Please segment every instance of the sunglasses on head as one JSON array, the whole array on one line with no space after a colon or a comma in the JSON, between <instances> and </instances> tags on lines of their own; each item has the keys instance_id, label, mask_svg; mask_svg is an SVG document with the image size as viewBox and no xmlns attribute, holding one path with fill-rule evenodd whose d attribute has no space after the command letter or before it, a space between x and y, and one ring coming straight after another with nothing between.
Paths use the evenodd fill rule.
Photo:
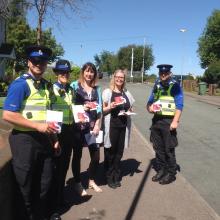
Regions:
<instances>
[{"instance_id":1,"label":"sunglasses on head","mask_svg":"<svg viewBox=\"0 0 220 220\"><path fill-rule=\"evenodd\" d=\"M48 61L44 59L40 58L30 58L31 63L35 65L44 64L46 64Z\"/></svg>"}]
</instances>

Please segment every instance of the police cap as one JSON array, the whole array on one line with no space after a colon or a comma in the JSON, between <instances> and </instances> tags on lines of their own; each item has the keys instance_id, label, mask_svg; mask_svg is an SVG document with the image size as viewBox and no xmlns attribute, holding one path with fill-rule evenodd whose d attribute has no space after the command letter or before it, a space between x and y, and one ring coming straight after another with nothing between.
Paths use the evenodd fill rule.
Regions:
<instances>
[{"instance_id":1,"label":"police cap","mask_svg":"<svg viewBox=\"0 0 220 220\"><path fill-rule=\"evenodd\" d=\"M56 73L57 72L70 72L71 70L71 66L69 61L67 60L65 60L61 59L57 61L54 68L53 67L53 71Z\"/></svg>"},{"instance_id":2,"label":"police cap","mask_svg":"<svg viewBox=\"0 0 220 220\"><path fill-rule=\"evenodd\" d=\"M156 66L158 67L156 68L159 68L159 73L168 73L172 70L170 69L174 66L167 64L161 64Z\"/></svg>"},{"instance_id":3,"label":"police cap","mask_svg":"<svg viewBox=\"0 0 220 220\"><path fill-rule=\"evenodd\" d=\"M28 59L34 58L38 58L44 60L49 60L52 54L52 50L44 46L36 45L32 46L28 46L30 47L26 48L26 55Z\"/></svg>"}]
</instances>

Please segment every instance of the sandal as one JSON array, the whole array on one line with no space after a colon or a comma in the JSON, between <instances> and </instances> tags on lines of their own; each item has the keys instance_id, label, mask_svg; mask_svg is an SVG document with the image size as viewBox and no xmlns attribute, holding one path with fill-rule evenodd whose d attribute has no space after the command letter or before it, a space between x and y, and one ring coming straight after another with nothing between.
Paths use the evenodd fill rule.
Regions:
<instances>
[{"instance_id":1,"label":"sandal","mask_svg":"<svg viewBox=\"0 0 220 220\"><path fill-rule=\"evenodd\" d=\"M93 189L94 191L99 193L102 192L103 192L101 188L99 186L98 187L94 181L90 182L89 183L89 189Z\"/></svg>"}]
</instances>

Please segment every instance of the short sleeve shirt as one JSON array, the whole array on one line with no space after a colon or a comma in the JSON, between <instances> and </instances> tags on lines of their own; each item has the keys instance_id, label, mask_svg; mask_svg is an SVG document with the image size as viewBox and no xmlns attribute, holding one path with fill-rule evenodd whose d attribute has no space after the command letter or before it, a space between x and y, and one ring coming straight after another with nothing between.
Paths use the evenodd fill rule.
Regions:
<instances>
[{"instance_id":1,"label":"short sleeve shirt","mask_svg":"<svg viewBox=\"0 0 220 220\"><path fill-rule=\"evenodd\" d=\"M5 110L15 112L19 112L21 109L24 98L25 100L30 94L30 90L25 78L25 77L22 76L13 81L9 87L8 93L4 103L3 110Z\"/></svg>"}]
</instances>

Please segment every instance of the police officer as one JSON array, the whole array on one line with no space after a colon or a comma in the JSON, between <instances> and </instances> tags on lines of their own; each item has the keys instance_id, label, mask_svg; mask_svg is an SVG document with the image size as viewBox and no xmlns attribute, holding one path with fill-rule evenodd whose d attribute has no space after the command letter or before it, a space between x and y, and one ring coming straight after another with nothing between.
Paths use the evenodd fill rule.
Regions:
<instances>
[{"instance_id":1,"label":"police officer","mask_svg":"<svg viewBox=\"0 0 220 220\"><path fill-rule=\"evenodd\" d=\"M41 77L46 70L48 61L52 53L51 49L41 46L30 46L26 51L28 61L28 72L22 75L12 82L9 89L8 94L4 103L3 112L3 119L12 124L14 127L9 137L9 141L12 154L12 163L13 169L18 186L25 207L21 207L22 203L16 204L20 206L16 211L16 219L29 220L40 220L45 219L46 213L46 203L48 188L49 190L52 174L52 156L54 148L58 150L58 142L53 134L57 132L56 128L51 124L46 124L46 111L50 106L50 96L49 83Z\"/></svg>"},{"instance_id":2,"label":"police officer","mask_svg":"<svg viewBox=\"0 0 220 220\"><path fill-rule=\"evenodd\" d=\"M58 139L62 150L60 156L54 158L55 162L55 170L52 183L51 193L51 197L52 211L55 210L55 213L51 214L54 220L60 220L59 212L64 206L69 205L65 201L63 197L63 193L67 171L69 166L70 159L73 146L73 129L72 125L73 121L72 104L73 94L73 90L70 86L69 81L71 69L70 61L66 60L58 60L55 65L53 70L56 75L57 79L53 86L53 90L56 97L55 101L52 105L52 109L58 111L63 111L63 122L60 135L58 133Z\"/></svg>"},{"instance_id":3,"label":"police officer","mask_svg":"<svg viewBox=\"0 0 220 220\"><path fill-rule=\"evenodd\" d=\"M171 71L172 65L165 64L161 64L156 67L159 68L159 79L155 83L147 104L147 111L154 114L152 121L151 131L151 135L150 139L153 145L156 155L156 160L158 168L157 170L157 174L153 177L151 181L158 182L163 185L168 184L175 181L176 177L177 163L176 164L175 148L178 144L177 139L177 134L176 130L179 124L181 114L183 107L183 95L182 90L180 86L176 81L172 79L171 75Z\"/></svg>"}]
</instances>

